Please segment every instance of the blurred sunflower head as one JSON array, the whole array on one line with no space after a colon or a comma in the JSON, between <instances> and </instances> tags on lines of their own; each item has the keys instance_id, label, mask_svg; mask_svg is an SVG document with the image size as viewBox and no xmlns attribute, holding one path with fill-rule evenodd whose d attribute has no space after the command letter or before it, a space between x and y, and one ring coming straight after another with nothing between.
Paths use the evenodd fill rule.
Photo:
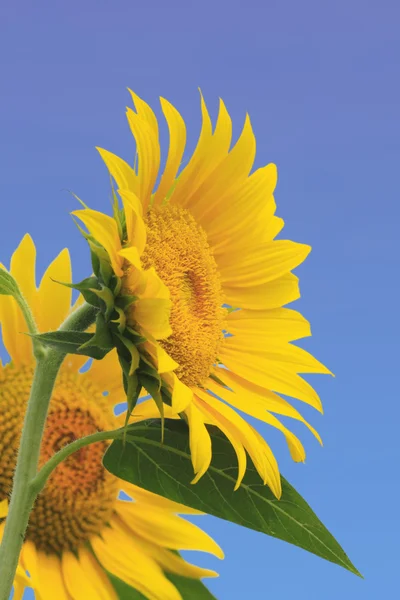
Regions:
<instances>
[{"instance_id":1,"label":"blurred sunflower head","mask_svg":"<svg viewBox=\"0 0 400 600\"><path fill-rule=\"evenodd\" d=\"M178 513L197 514L187 508L117 479L103 468L102 459L108 443L100 442L81 449L57 467L36 501L30 520L14 585L14 599L20 599L26 586L34 588L38 600L117 600L118 596L108 577L107 571L136 589L151 600L181 600L180 594L166 574L170 573L192 578L213 577L216 573L187 563L176 551L181 550L201 550L223 558L222 551L212 539L199 528L179 517ZM102 362L95 362L89 369L81 370L87 358L80 356L68 356L60 370L51 401L41 452L40 465L71 441L97 431L113 429L117 422L112 408L126 398L121 382L120 368L115 352L110 352ZM34 361L29 337L23 334L26 328L21 311L12 297L0 295L0 320L4 344L11 358L10 362L0 367L0 540L3 533L7 511L6 500L10 492L24 413L33 377ZM71 281L71 270L68 252L64 250L48 267L37 289L35 281L35 247L30 237L26 235L12 257L10 270L32 309L40 330L57 329L71 311L71 289L55 284L53 280ZM125 492L125 499L121 499L121 491Z\"/></svg>"},{"instance_id":2,"label":"blurred sunflower head","mask_svg":"<svg viewBox=\"0 0 400 600\"><path fill-rule=\"evenodd\" d=\"M117 156L103 149L99 151L115 183L113 217L87 208L73 212L89 230L85 234L94 252L99 295L110 297L116 311L110 323L134 348L128 365L123 365L126 388L135 388L137 396L143 386L156 400L158 407L148 402L140 405L140 413L155 417L158 411L185 418L189 424L192 459L196 482L208 469L212 456L211 440L206 425L215 425L230 439L238 458L238 487L246 470L246 451L250 456L263 480L279 498L282 491L276 459L266 442L236 409L279 429L284 434L294 461L305 461L305 451L299 439L280 422L276 415L288 416L303 422L320 441L319 435L290 403L277 394L291 396L322 411L319 396L299 374L306 373L330 373L321 363L291 342L311 334L309 323L296 311L283 307L299 297L298 279L291 271L304 261L310 250L309 246L275 238L283 226L283 221L275 215L274 191L277 179L276 167L272 163L251 173L257 144L247 115L240 138L232 146L232 122L222 100L214 129L204 100L201 96L202 127L196 149L181 169L186 142L185 123L178 110L161 98L161 107L169 129L169 147L162 173L158 121L151 107L131 91L135 109L127 108L128 123L136 142L136 165L131 166Z\"/></svg>"}]
</instances>

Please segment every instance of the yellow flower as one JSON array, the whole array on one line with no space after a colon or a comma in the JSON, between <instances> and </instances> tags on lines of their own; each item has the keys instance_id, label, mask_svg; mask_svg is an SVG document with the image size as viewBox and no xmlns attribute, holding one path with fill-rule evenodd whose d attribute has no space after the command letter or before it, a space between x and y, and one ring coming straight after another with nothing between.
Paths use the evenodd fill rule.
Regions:
<instances>
[{"instance_id":1,"label":"yellow flower","mask_svg":"<svg viewBox=\"0 0 400 600\"><path fill-rule=\"evenodd\" d=\"M169 572L193 578L212 577L217 573L187 563L173 551L183 549L206 551L223 558L222 552L216 543L202 530L181 518L177 514L200 514L187 508L117 479L102 467L102 458L108 443L100 442L81 449L56 468L36 502L31 517L14 585L15 597L20 599L25 586L33 587L37 598L43 600L118 600L105 569L153 600L181 600L181 595L163 572ZM114 351L101 362L96 362L87 370L80 372L87 357L68 356L62 367L52 396L40 459L41 465L65 444L96 431L113 429L117 423L113 410L114 405L124 400L118 361ZM4 530L7 498L10 491L24 413L32 380L34 364L29 336L22 334L27 329L20 310L12 297L0 295L0 320L4 342L12 361L0 368L0 540ZM51 280L72 281L69 254L65 249L48 267L37 290L35 282L35 247L30 237L26 235L12 257L10 269L32 309L41 330L57 329L71 311L71 290ZM119 498L121 489L135 502Z\"/></svg>"},{"instance_id":2,"label":"yellow flower","mask_svg":"<svg viewBox=\"0 0 400 600\"><path fill-rule=\"evenodd\" d=\"M126 310L127 324L148 339L138 349L150 356L171 396L171 408L166 408L169 417L184 413L189 424L191 450L196 482L208 469L212 456L211 440L205 424L215 424L230 440L236 452L239 466L237 487L246 471L246 450L264 481L279 498L281 491L278 464L268 444L234 409L241 411L279 429L285 435L293 460L304 461L305 451L299 439L282 424L275 415L287 416L302 421L320 441L319 435L279 393L296 398L322 411L320 399L314 389L299 375L303 373L330 373L323 365L304 350L291 343L310 334L310 324L296 311L282 307L299 297L298 279L291 271L304 261L310 250L309 246L275 238L283 226L283 220L275 216L274 190L277 178L276 166L270 164L251 173L257 144L247 115L239 140L231 147L232 126L230 117L222 101L214 131L205 103L201 97L202 127L196 150L179 173L186 142L186 125L176 109L162 97L161 105L169 130L169 149L164 168L157 187L161 158L157 117L149 106L131 91L136 110L127 109L128 121L136 142L138 168L133 168L117 156L103 149L99 151L116 183L123 208L123 218L117 210L112 217L90 209L73 212L85 225L91 237L106 250L115 275L121 279L121 294L137 298ZM140 412L146 411L148 417L157 415L157 407L140 403Z\"/></svg>"}]
</instances>

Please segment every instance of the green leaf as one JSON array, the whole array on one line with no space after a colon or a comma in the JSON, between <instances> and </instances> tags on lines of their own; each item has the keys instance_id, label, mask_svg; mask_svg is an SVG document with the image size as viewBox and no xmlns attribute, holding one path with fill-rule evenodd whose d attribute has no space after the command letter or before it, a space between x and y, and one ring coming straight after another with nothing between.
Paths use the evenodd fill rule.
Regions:
<instances>
[{"instance_id":1,"label":"green leaf","mask_svg":"<svg viewBox=\"0 0 400 600\"><path fill-rule=\"evenodd\" d=\"M77 332L73 331L55 331L31 336L46 345L56 349L61 352L68 354L76 354L91 357L100 360L110 351L110 348L107 349L92 345L90 343L94 336L90 333Z\"/></svg>"},{"instance_id":2,"label":"green leaf","mask_svg":"<svg viewBox=\"0 0 400 600\"><path fill-rule=\"evenodd\" d=\"M360 575L338 543L295 489L282 477L282 498L278 501L267 486L263 486L259 476L253 465L249 464L243 482L238 490L234 491L237 476L236 455L230 442L218 431L213 428L209 430L213 446L213 458L210 468L197 484L191 485L193 477L187 426L183 421L174 421L166 419L164 427L164 443L160 444L160 421L149 422L147 430L135 433L135 426L130 426L127 432L125 447L119 440L115 440L105 454L104 465L111 473L134 484L175 501L221 518L272 536L300 547L347 569L355 574Z\"/></svg>"},{"instance_id":3,"label":"green leaf","mask_svg":"<svg viewBox=\"0 0 400 600\"><path fill-rule=\"evenodd\" d=\"M7 271L0 266L0 295L10 295L16 298L20 296L21 294L17 283L13 276Z\"/></svg>"},{"instance_id":4,"label":"green leaf","mask_svg":"<svg viewBox=\"0 0 400 600\"><path fill-rule=\"evenodd\" d=\"M180 593L183 600L216 600L215 596L211 594L211 593L203 583L199 580L187 578L169 573L165 573L166 577L173 583ZM139 592L109 572L107 574L118 595L119 600L146 600L148 599Z\"/></svg>"}]
</instances>

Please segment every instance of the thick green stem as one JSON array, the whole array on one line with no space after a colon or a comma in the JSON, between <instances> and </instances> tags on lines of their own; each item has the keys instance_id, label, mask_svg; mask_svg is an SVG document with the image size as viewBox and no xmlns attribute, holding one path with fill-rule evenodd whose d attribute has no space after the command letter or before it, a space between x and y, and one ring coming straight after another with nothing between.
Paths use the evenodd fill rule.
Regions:
<instances>
[{"instance_id":1,"label":"thick green stem","mask_svg":"<svg viewBox=\"0 0 400 600\"><path fill-rule=\"evenodd\" d=\"M9 510L6 522L4 534L0 549L0 600L8 600L12 587L15 573L29 520L30 513L37 495L31 483L37 473L42 438L50 400L59 369L66 356L56 350L45 350L35 352L37 363L33 382L24 421L13 484ZM68 318L62 326L62 330L70 330L83 331L95 320L96 312L91 306L83 305Z\"/></svg>"}]
</instances>

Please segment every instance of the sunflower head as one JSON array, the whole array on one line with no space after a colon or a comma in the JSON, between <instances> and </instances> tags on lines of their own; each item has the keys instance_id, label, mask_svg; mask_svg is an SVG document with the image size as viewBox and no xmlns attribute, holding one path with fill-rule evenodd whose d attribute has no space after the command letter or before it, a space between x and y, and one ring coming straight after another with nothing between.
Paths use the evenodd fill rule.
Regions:
<instances>
[{"instance_id":1,"label":"sunflower head","mask_svg":"<svg viewBox=\"0 0 400 600\"><path fill-rule=\"evenodd\" d=\"M34 587L36 599L57 599L90 600L94 598L117 600L118 595L112 583L114 576L150 599L182 600L181 594L168 576L173 575L197 579L217 574L213 571L187 563L177 552L181 550L204 550L223 558L222 550L208 535L193 524L177 515L199 513L118 479L103 467L102 459L109 442L101 441L82 448L69 456L54 469L35 502L30 518L14 583L14 599L21 600L25 587ZM114 415L114 407L125 399L121 378L121 370L115 350L108 352L102 361L96 360L88 365L85 352L93 352L94 346L88 345L80 352L68 355L62 364L53 390L41 446L39 468L44 466L60 450L75 440L91 434L120 427L120 420ZM0 543L4 532L7 514L7 500L11 491L22 427L34 375L35 361L30 338L22 333L26 328L20 307L12 296L0 294L0 314L1 336L11 361L0 365ZM64 251L49 265L38 287L35 278L35 247L31 238L26 235L12 257L9 275L17 282L41 331L56 330L82 301L80 297L72 307L71 288L54 283L61 280L69 284L71 280L71 268L68 252ZM93 301L119 279L111 272L107 281L105 261L93 282ZM110 324L117 311L108 316L106 302L102 300L104 306L98 311L102 322ZM103 328L109 336L120 335L113 322L109 328ZM100 336L99 329L87 339ZM103 347L99 341L98 352Z\"/></svg>"},{"instance_id":2,"label":"sunflower head","mask_svg":"<svg viewBox=\"0 0 400 600\"><path fill-rule=\"evenodd\" d=\"M304 461L305 453L300 441L271 412L305 421L277 392L292 396L321 409L318 395L298 374L306 372L329 372L324 366L291 342L310 334L308 322L299 313L281 307L299 297L298 278L290 272L304 260L310 250L309 246L275 238L283 226L283 220L275 216L274 190L277 178L275 165L268 165L251 173L255 152L255 139L248 116L238 141L231 148L232 126L230 117L222 101L214 130L204 101L201 96L202 128L196 149L184 168L180 169L186 142L186 125L177 110L163 98L160 103L169 128L170 143L163 173L159 176L161 158L158 121L151 107L131 92L136 110L127 109L128 121L136 142L137 161L133 168L117 156L103 149L98 149L116 185L113 189L113 215L109 216L86 207L73 213L87 227L83 233L90 244L94 275L77 286L87 300L99 309L96 332L87 347L117 348L128 401L128 420L143 389L152 396L162 417L167 407L169 416L185 418L189 425L195 481L207 470L212 454L207 425L215 425L225 433L235 447L239 462L238 484L243 477L248 452L264 480L279 497L280 481L276 461L266 442L232 407L267 422L284 433L294 460ZM157 414L141 405L141 411L149 416Z\"/></svg>"}]
</instances>

